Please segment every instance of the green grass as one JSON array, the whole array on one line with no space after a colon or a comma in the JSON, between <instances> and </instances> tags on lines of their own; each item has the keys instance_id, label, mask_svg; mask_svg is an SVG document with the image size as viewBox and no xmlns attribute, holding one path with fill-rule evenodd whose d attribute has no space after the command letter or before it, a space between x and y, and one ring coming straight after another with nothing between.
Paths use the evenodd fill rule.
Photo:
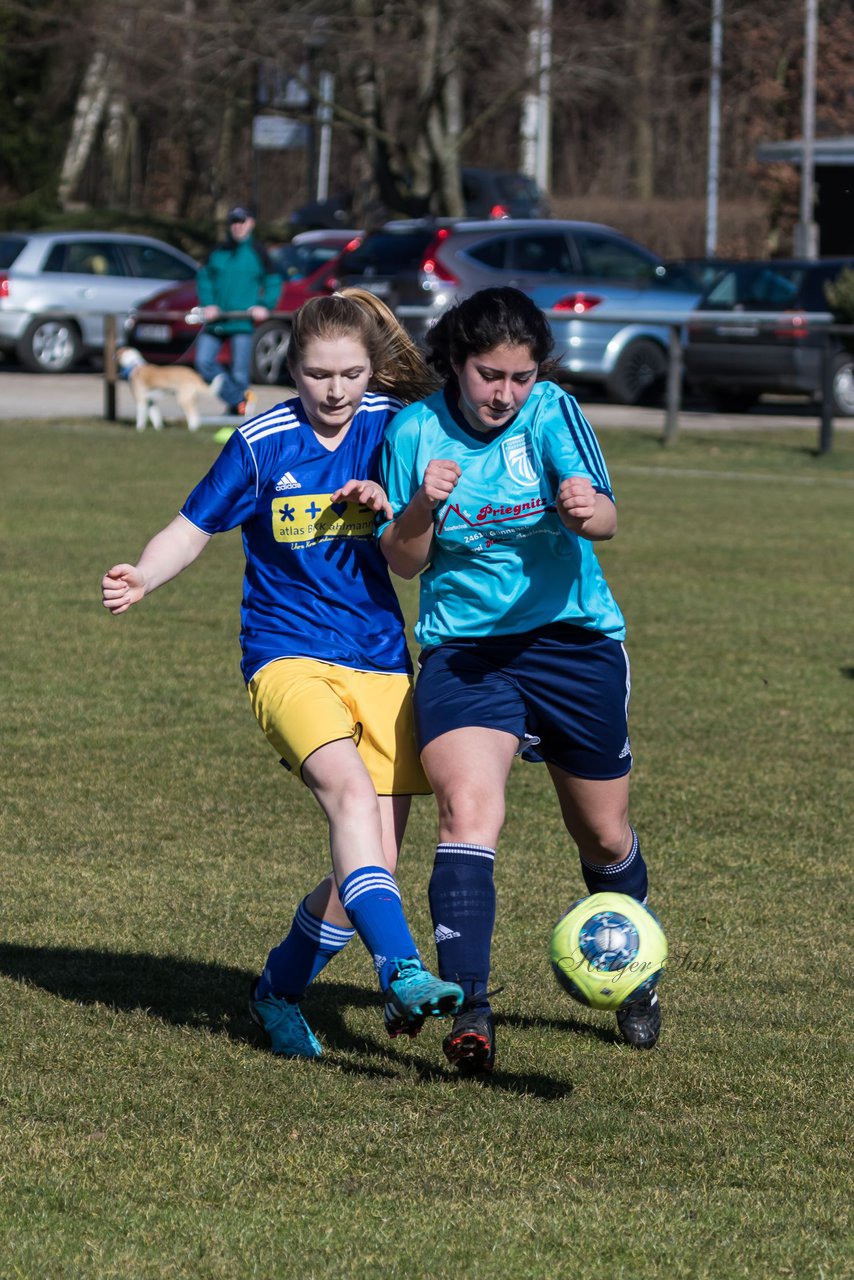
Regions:
<instances>
[{"instance_id":1,"label":"green grass","mask_svg":"<svg viewBox=\"0 0 854 1280\"><path fill-rule=\"evenodd\" d=\"M212 441L175 430L157 436L91 422L0 425L3 740L0 983L0 1276L4 1279L123 1277L395 1280L462 1275L486 1278L829 1280L852 1275L850 1145L842 1121L850 1074L851 919L846 888L854 750L854 438L841 432L831 456L813 457L814 432L687 434L667 451L643 432L601 433L620 502L621 534L600 554L629 622L633 674L633 814L653 871L653 900L668 931L674 961L663 987L666 1029L656 1052L639 1055L615 1043L611 1018L570 1004L547 970L549 927L583 887L543 769L519 765L510 777L509 814L496 869L499 900L493 979L506 987L498 1001L499 1067L489 1082L461 1081L444 1068L438 1023L413 1042L386 1040L366 955L354 944L319 981L305 1010L327 1046L321 1064L285 1064L258 1050L244 1007L245 988L303 893L327 867L324 828L306 793L283 773L255 724L239 678L236 629L242 554L237 533L216 540L196 567L123 619L111 619L97 604L100 575L168 521L216 452ZM430 955L426 890L434 832L432 800L415 804L400 876L414 930Z\"/></svg>"}]
</instances>

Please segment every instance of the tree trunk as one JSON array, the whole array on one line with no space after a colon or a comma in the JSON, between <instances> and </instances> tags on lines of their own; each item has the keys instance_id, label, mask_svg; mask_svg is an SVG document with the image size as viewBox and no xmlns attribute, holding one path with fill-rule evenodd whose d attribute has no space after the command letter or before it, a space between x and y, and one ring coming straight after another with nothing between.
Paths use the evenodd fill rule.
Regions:
<instances>
[{"instance_id":1,"label":"tree trunk","mask_svg":"<svg viewBox=\"0 0 854 1280\"><path fill-rule=\"evenodd\" d=\"M103 50L96 50L91 59L83 80L78 96L58 185L58 196L62 208L67 210L72 205L74 194L92 151L110 93L110 65Z\"/></svg>"},{"instance_id":2,"label":"tree trunk","mask_svg":"<svg viewBox=\"0 0 854 1280\"><path fill-rule=\"evenodd\" d=\"M660 0L639 0L639 5L633 5L629 11L633 29L630 33L636 44L635 72L636 93L633 105L634 131L635 176L636 195L643 200L651 200L655 194L655 162L653 114L655 67L655 44L660 16Z\"/></svg>"}]
</instances>

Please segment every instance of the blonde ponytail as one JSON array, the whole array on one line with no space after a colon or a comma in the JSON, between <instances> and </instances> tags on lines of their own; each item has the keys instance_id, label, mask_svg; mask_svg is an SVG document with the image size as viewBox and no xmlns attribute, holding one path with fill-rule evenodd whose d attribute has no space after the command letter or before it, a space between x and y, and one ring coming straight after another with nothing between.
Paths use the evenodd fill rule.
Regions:
<instances>
[{"instance_id":1,"label":"blonde ponytail","mask_svg":"<svg viewBox=\"0 0 854 1280\"><path fill-rule=\"evenodd\" d=\"M440 386L440 380L427 366L421 353L389 307L375 295L366 290L352 287L325 297L311 299L295 314L288 350L288 363L292 367L302 362L307 345L314 338L332 339L344 336L356 337L363 343L371 361L373 371L371 389L387 391L407 403L427 397Z\"/></svg>"}]
</instances>

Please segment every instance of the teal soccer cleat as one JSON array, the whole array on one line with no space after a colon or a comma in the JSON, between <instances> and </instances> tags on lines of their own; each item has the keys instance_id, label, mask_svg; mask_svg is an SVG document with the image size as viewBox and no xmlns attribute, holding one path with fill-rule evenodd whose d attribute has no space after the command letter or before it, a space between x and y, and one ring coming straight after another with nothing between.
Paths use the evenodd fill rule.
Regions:
<instances>
[{"instance_id":1,"label":"teal soccer cleat","mask_svg":"<svg viewBox=\"0 0 854 1280\"><path fill-rule=\"evenodd\" d=\"M254 1022L260 1027L273 1054L283 1057L313 1059L322 1056L322 1047L305 1020L297 1003L271 993L261 999L255 999L256 984L254 980L250 986L249 1011Z\"/></svg>"},{"instance_id":2,"label":"teal soccer cleat","mask_svg":"<svg viewBox=\"0 0 854 1280\"><path fill-rule=\"evenodd\" d=\"M416 1036L427 1016L444 1016L456 1013L462 1005L464 995L461 987L456 984L443 981L427 971L418 959L395 960L395 974L384 994L386 1002L384 1017L386 1029L391 1037L403 1033Z\"/></svg>"}]
</instances>

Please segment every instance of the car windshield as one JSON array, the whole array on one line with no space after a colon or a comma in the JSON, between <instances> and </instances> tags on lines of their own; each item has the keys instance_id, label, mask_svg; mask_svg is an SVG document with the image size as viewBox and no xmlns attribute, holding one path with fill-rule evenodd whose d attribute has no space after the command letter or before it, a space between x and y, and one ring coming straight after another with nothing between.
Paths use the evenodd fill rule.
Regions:
<instances>
[{"instance_id":1,"label":"car windshield","mask_svg":"<svg viewBox=\"0 0 854 1280\"><path fill-rule=\"evenodd\" d=\"M520 174L497 174L495 182L496 190L502 200L511 201L521 199L536 201L540 195L535 180Z\"/></svg>"},{"instance_id":2,"label":"car windshield","mask_svg":"<svg viewBox=\"0 0 854 1280\"><path fill-rule=\"evenodd\" d=\"M6 269L10 268L27 242L24 238L12 236L0 236L0 269Z\"/></svg>"},{"instance_id":3,"label":"car windshield","mask_svg":"<svg viewBox=\"0 0 854 1280\"><path fill-rule=\"evenodd\" d=\"M409 269L417 269L421 262L424 252L435 236L435 230L420 228L405 232L380 231L366 236L362 243L342 258L340 270L343 275L376 274L387 274Z\"/></svg>"},{"instance_id":4,"label":"car windshield","mask_svg":"<svg viewBox=\"0 0 854 1280\"><path fill-rule=\"evenodd\" d=\"M157 246L143 243L127 242L124 246L124 251L134 275L144 278L166 280L185 281L195 277L195 268Z\"/></svg>"},{"instance_id":5,"label":"car windshield","mask_svg":"<svg viewBox=\"0 0 854 1280\"><path fill-rule=\"evenodd\" d=\"M594 230L576 229L573 236L584 274L608 280L630 281L638 283L652 283L659 260L652 253L615 235Z\"/></svg>"},{"instance_id":6,"label":"car windshield","mask_svg":"<svg viewBox=\"0 0 854 1280\"><path fill-rule=\"evenodd\" d=\"M773 310L787 307L793 304L801 290L806 272L806 267L798 264L770 263L740 264L726 272L711 289L703 300L702 305L705 309L731 309L736 307L751 308L755 310Z\"/></svg>"},{"instance_id":7,"label":"car windshield","mask_svg":"<svg viewBox=\"0 0 854 1280\"><path fill-rule=\"evenodd\" d=\"M711 260L677 260L663 263L656 268L653 282L656 287L672 291L683 292L704 293L720 276L727 268L727 263Z\"/></svg>"},{"instance_id":8,"label":"car windshield","mask_svg":"<svg viewBox=\"0 0 854 1280\"><path fill-rule=\"evenodd\" d=\"M272 256L276 266L286 281L297 281L311 274L324 264L328 262L340 252L341 245L334 245L326 243L304 244L297 245L292 243L284 246L274 252Z\"/></svg>"}]
</instances>

